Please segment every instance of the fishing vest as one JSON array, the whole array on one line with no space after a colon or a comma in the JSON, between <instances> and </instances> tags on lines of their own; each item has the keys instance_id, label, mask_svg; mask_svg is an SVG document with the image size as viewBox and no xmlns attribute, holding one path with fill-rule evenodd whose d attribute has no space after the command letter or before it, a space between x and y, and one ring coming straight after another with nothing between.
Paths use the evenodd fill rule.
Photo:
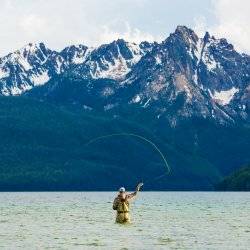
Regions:
<instances>
[{"instance_id":1,"label":"fishing vest","mask_svg":"<svg viewBox=\"0 0 250 250\"><path fill-rule=\"evenodd\" d=\"M117 204L117 212L120 213L124 213L129 212L129 202L127 200L123 201L121 201L120 198Z\"/></svg>"}]
</instances>

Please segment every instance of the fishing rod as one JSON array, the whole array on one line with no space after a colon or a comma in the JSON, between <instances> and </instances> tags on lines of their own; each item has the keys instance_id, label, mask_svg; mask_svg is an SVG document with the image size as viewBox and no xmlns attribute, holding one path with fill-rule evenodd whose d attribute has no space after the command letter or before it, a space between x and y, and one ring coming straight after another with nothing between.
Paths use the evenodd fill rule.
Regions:
<instances>
[{"instance_id":1,"label":"fishing rod","mask_svg":"<svg viewBox=\"0 0 250 250\"><path fill-rule=\"evenodd\" d=\"M85 146L89 146L91 144L96 142L97 141L111 137L120 136L128 136L138 138L142 140L147 142L149 144L159 153L164 163L164 164L168 171L165 173L159 176L158 176L149 182L151 182L157 180L171 173L171 169L164 155L161 151L156 145L156 144L152 142L152 141L147 138L143 137L143 136L131 133L113 133L115 134L102 135L104 136L97 137L93 139L92 139L85 144ZM148 183L147 180L146 183Z\"/></svg>"}]
</instances>

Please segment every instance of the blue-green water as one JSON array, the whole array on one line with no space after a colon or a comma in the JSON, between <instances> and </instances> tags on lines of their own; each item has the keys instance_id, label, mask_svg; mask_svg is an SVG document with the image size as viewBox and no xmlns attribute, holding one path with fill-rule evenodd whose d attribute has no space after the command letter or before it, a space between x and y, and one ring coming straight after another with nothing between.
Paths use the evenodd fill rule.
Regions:
<instances>
[{"instance_id":1,"label":"blue-green water","mask_svg":"<svg viewBox=\"0 0 250 250\"><path fill-rule=\"evenodd\" d=\"M112 209L112 203L115 193L105 192L40 193L0 193L0 249L123 249L241 249L249 249L250 245L250 193L226 193L184 192L141 192L137 199L133 202L131 212L133 223L127 226L114 224L115 213Z\"/></svg>"}]
</instances>

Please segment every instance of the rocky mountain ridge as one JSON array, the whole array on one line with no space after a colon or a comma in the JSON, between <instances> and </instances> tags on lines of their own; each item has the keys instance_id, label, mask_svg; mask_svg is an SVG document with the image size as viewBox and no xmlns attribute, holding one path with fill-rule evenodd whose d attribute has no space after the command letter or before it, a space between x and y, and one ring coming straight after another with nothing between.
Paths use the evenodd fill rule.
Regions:
<instances>
[{"instance_id":1,"label":"rocky mountain ridge","mask_svg":"<svg viewBox=\"0 0 250 250\"><path fill-rule=\"evenodd\" d=\"M0 59L0 94L5 95L19 95L28 93L40 99L57 99L58 93L63 91L66 82L71 82L73 86L67 86L65 100L69 99L73 103L77 103L89 109L95 109L98 102L103 103L102 110L107 111L118 109L121 105L134 106L153 109L157 119L165 115L173 126L180 120L195 116L212 119L220 123L234 123L240 121L249 122L250 78L250 56L236 52L233 46L224 39L217 39L208 33L200 39L194 31L184 26L178 26L174 33L161 43L154 43L142 42L141 44L129 43L121 39L97 48L89 48L83 45L71 46L66 48L60 52L49 50L43 43L37 44L29 44L23 48ZM75 82L80 83L80 90L76 90ZM79 96L84 96L84 100L79 101Z\"/></svg>"}]
</instances>

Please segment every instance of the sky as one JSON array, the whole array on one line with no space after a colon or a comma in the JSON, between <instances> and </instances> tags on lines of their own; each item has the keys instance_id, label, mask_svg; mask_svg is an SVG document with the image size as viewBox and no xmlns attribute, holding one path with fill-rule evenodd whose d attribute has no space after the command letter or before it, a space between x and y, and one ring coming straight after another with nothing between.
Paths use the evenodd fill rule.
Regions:
<instances>
[{"instance_id":1,"label":"sky","mask_svg":"<svg viewBox=\"0 0 250 250\"><path fill-rule=\"evenodd\" d=\"M250 54L250 17L249 13L250 7L250 0L151 0L34 0L0 0L0 57L22 47L26 44L32 42L44 42L50 49L60 50L69 45L76 44L84 44L88 46L97 46L101 44L110 42L119 38L135 42L146 41L161 41L167 38L170 33L174 31L177 25L184 25L195 30L202 37L207 30L218 38L225 37L235 46L238 51Z\"/></svg>"}]
</instances>

